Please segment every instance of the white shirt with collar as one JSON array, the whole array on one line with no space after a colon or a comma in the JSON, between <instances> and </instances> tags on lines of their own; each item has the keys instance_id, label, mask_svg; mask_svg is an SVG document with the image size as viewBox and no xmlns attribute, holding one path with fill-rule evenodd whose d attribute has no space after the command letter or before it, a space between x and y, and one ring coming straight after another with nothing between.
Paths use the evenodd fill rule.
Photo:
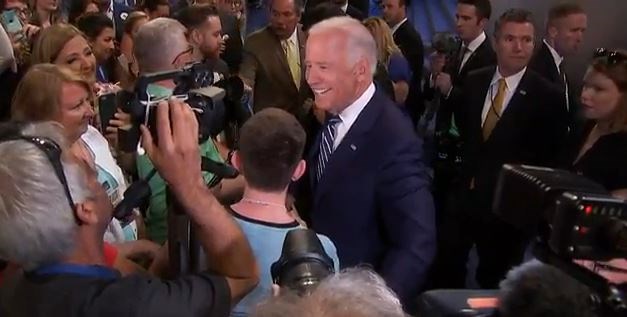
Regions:
<instances>
[{"instance_id":1,"label":"white shirt with collar","mask_svg":"<svg viewBox=\"0 0 627 317\"><path fill-rule=\"evenodd\" d=\"M458 71L462 71L461 70L475 51L480 47L487 38L487 37L484 31L482 33L469 43L466 47L463 57L462 61L458 70Z\"/></svg>"},{"instance_id":2,"label":"white shirt with collar","mask_svg":"<svg viewBox=\"0 0 627 317\"><path fill-rule=\"evenodd\" d=\"M498 81L503 78L498 67L492 79L486 96L482 113L481 121L483 126L486 119L488 113L492 105L492 103L498 92ZM500 116L504 113L508 105L517 89L518 86L527 69L526 67L519 72L511 76L505 77L506 85L506 94L503 103L502 110Z\"/></svg>"},{"instance_id":3,"label":"white shirt with collar","mask_svg":"<svg viewBox=\"0 0 627 317\"><path fill-rule=\"evenodd\" d=\"M560 56L558 52L545 40L547 39L543 39L544 44L547 46L553 58L557 71L558 69L558 74L560 71L560 66L563 61L564 58Z\"/></svg>"},{"instance_id":4,"label":"white shirt with collar","mask_svg":"<svg viewBox=\"0 0 627 317\"><path fill-rule=\"evenodd\" d=\"M364 93L351 104L339 113L339 115L341 122L337 124L336 129L336 133L333 146L334 151L337 148L352 126L362 111L372 98L375 92L375 88L374 83L371 83Z\"/></svg>"},{"instance_id":5,"label":"white shirt with collar","mask_svg":"<svg viewBox=\"0 0 627 317\"><path fill-rule=\"evenodd\" d=\"M409 19L405 18L391 28L391 29L393 35L400 27L400 26L408 20Z\"/></svg>"},{"instance_id":6,"label":"white shirt with collar","mask_svg":"<svg viewBox=\"0 0 627 317\"><path fill-rule=\"evenodd\" d=\"M298 28L296 27L294 31L290 37L284 40L281 40L282 47L283 47L285 53L286 46L290 40L293 41L295 49L296 49L296 54L298 58L299 62L300 60L300 51L298 38L297 34L298 32Z\"/></svg>"},{"instance_id":7,"label":"white shirt with collar","mask_svg":"<svg viewBox=\"0 0 627 317\"><path fill-rule=\"evenodd\" d=\"M568 112L570 109L570 104L569 106L570 101L568 96L569 94L569 90L565 74L562 74L560 68L562 62L563 62L564 58L561 56L559 54L546 40L547 39L543 39L543 43L547 46L553 58L556 67L559 75L563 77L563 80L565 84L565 93L566 105Z\"/></svg>"},{"instance_id":8,"label":"white shirt with collar","mask_svg":"<svg viewBox=\"0 0 627 317\"><path fill-rule=\"evenodd\" d=\"M341 6L341 10L345 13L347 12L348 6L349 5L347 1L345 4Z\"/></svg>"}]
</instances>

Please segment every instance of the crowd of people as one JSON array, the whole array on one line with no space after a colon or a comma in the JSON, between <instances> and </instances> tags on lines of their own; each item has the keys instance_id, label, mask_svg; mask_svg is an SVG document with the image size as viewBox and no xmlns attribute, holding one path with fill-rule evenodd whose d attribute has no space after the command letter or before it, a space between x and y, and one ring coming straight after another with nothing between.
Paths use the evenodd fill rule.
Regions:
<instances>
[{"instance_id":1,"label":"crowd of people","mask_svg":"<svg viewBox=\"0 0 627 317\"><path fill-rule=\"evenodd\" d=\"M381 17L369 15L368 2L348 0L317 1L165 0L1 0L0 57L0 268L0 316L88 315L193 316L398 316L415 312L419 294L430 289L468 288L467 263L474 246L479 261L474 277L482 289L501 289L499 316L594 315L582 303L590 291L554 268L533 262L522 265L533 236L494 215L492 203L503 164L520 164L567 169L595 181L617 198L627 199L627 50L608 48L596 49L583 79L567 77L564 67L581 46L589 22L585 9L573 2L556 3L548 12L542 38L536 38L540 27L526 9L509 9L495 17L489 0L457 0L456 17L456 46L429 50L407 16L409 0L381 0ZM226 106L246 108L250 118L199 140L198 109L192 110L180 95L178 80L166 79L149 83L145 91L157 116L150 130L142 124L140 143L129 152L123 132L138 124L120 95L135 93L138 79L155 73L172 72L193 64L207 65L216 81L235 78L243 83L243 97ZM307 295L300 297L285 289L276 291L269 267L280 257L286 233L301 228L314 229L336 272ZM207 258L207 270L174 277L169 242L173 232L169 206L173 195L192 223L193 231ZM574 284L570 298L547 296L556 305L538 305L516 299L543 287L526 279ZM124 199L127 188L136 181L147 181L150 196L124 218L114 217L114 208ZM625 260L589 264L614 282L627 282ZM201 157L236 168L240 176L216 182L217 176L201 169ZM435 120L435 131L428 136L420 127L424 120ZM495 23L493 35L486 32L491 18Z\"/></svg>"}]
</instances>

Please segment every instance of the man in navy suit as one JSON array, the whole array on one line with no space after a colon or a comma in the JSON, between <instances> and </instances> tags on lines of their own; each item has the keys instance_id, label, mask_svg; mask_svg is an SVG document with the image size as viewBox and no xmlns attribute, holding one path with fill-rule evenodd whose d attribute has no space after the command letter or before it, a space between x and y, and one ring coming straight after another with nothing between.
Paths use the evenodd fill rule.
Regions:
<instances>
[{"instance_id":1,"label":"man in navy suit","mask_svg":"<svg viewBox=\"0 0 627 317\"><path fill-rule=\"evenodd\" d=\"M357 20L347 17L335 17L316 24L310 29L306 47L306 78L314 93L316 107L327 112L326 121L312 148L308 162L313 191L312 227L335 241L342 265L348 267L364 263L372 266L399 296L408 309L422 287L435 252L434 208L422 155L422 143L415 133L410 121L393 102L373 85L373 76L376 66L376 45L370 33Z\"/></svg>"}]
</instances>

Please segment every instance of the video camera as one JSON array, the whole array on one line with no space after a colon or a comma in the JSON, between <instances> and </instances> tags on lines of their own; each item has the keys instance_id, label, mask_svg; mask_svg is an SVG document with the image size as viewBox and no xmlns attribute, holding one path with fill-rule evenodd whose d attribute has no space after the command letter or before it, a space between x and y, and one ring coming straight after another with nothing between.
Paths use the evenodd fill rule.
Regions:
<instances>
[{"instance_id":1,"label":"video camera","mask_svg":"<svg viewBox=\"0 0 627 317\"><path fill-rule=\"evenodd\" d=\"M143 75L138 79L134 93L126 93L121 102L123 111L131 114L132 126L120 130L120 147L122 151L129 152L135 151L140 134L139 126L144 123L151 131L153 137L157 137L155 122L156 118L154 108L159 102L167 99L151 96L148 91L149 85L170 80L174 82L173 95L185 101L195 112L199 125L199 144L205 141L210 137L214 137L232 125L239 127L252 115L242 102L244 91L244 83L237 77L220 78L207 64L197 63L185 67L180 70L161 72Z\"/></svg>"},{"instance_id":2,"label":"video camera","mask_svg":"<svg viewBox=\"0 0 627 317\"><path fill-rule=\"evenodd\" d=\"M627 316L627 284L617 285L575 262L579 260L605 261L618 258L627 258L627 202L612 197L601 185L583 177L564 170L522 165L507 165L503 166L496 189L493 210L501 219L519 229L536 236L533 254L539 260L557 268L589 288L593 297L591 302L599 316L609 317L616 316ZM437 290L424 293L420 298L421 316L491 316L495 306L482 309L473 309L468 303L475 299L497 298L498 290ZM557 293L560 285L555 285Z\"/></svg>"},{"instance_id":3,"label":"video camera","mask_svg":"<svg viewBox=\"0 0 627 317\"><path fill-rule=\"evenodd\" d=\"M440 54L442 54L449 58L456 54L459 50L461 46L461 40L456 34L449 32L439 32L434 34L432 41L432 46L433 50Z\"/></svg>"},{"instance_id":4,"label":"video camera","mask_svg":"<svg viewBox=\"0 0 627 317\"><path fill-rule=\"evenodd\" d=\"M139 126L144 123L150 130L155 142L159 139L156 129L156 111L152 111L160 101L167 100L168 96L157 99L148 93L148 85L170 80L174 83L173 96L184 100L193 109L199 124L199 132L198 141L201 143L223 131L234 130L231 134L236 135L239 128L251 115L242 101L244 90L243 82L237 77L221 78L206 64L196 63L179 70L162 72L143 75L138 79L134 92L121 92L117 98L122 110L131 115L131 125L119 129L118 134L120 149L124 152L136 152L140 136ZM114 216L118 219L126 219L131 213L133 209L138 207L151 196L151 192L148 183L156 173L154 169L144 179L136 181L126 190L123 200L115 207ZM237 176L237 171L225 164L202 157L202 170L210 172L216 176L209 186L215 185L223 178L232 178Z\"/></svg>"}]
</instances>

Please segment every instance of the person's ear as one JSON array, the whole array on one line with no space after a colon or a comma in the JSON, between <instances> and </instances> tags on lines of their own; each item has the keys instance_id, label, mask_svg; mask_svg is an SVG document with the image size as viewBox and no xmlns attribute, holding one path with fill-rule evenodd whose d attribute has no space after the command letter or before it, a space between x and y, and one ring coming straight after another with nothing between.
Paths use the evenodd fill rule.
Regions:
<instances>
[{"instance_id":1,"label":"person's ear","mask_svg":"<svg viewBox=\"0 0 627 317\"><path fill-rule=\"evenodd\" d=\"M558 30L557 27L553 25L549 25L547 28L547 33L549 37L549 38L554 39L556 38L558 34Z\"/></svg>"},{"instance_id":2,"label":"person's ear","mask_svg":"<svg viewBox=\"0 0 627 317\"><path fill-rule=\"evenodd\" d=\"M77 217L81 220L82 223L89 225L94 225L98 223L99 219L96 206L94 201L89 199L82 203L75 204Z\"/></svg>"},{"instance_id":3,"label":"person's ear","mask_svg":"<svg viewBox=\"0 0 627 317\"><path fill-rule=\"evenodd\" d=\"M191 44L196 47L199 47L200 45L203 41L203 36L201 32L198 32L200 31L196 29L192 29L189 35L189 39L188 39Z\"/></svg>"},{"instance_id":4,"label":"person's ear","mask_svg":"<svg viewBox=\"0 0 627 317\"><path fill-rule=\"evenodd\" d=\"M485 30L487 25L489 21L489 19L483 18L481 19L480 19L478 23L480 27L484 30Z\"/></svg>"},{"instance_id":5,"label":"person's ear","mask_svg":"<svg viewBox=\"0 0 627 317\"><path fill-rule=\"evenodd\" d=\"M236 168L241 174L242 170L242 164L240 156L239 151L234 151L234 152L231 158L231 162L232 166Z\"/></svg>"},{"instance_id":6,"label":"person's ear","mask_svg":"<svg viewBox=\"0 0 627 317\"><path fill-rule=\"evenodd\" d=\"M300 179L302 177L306 170L306 164L305 160L300 160L294 170L293 174L291 178L292 181L296 181Z\"/></svg>"},{"instance_id":7,"label":"person's ear","mask_svg":"<svg viewBox=\"0 0 627 317\"><path fill-rule=\"evenodd\" d=\"M360 57L354 67L353 71L356 77L360 79L364 78L364 76L369 77L365 75L369 75L370 70L369 68L369 64L367 58L363 57Z\"/></svg>"}]
</instances>

